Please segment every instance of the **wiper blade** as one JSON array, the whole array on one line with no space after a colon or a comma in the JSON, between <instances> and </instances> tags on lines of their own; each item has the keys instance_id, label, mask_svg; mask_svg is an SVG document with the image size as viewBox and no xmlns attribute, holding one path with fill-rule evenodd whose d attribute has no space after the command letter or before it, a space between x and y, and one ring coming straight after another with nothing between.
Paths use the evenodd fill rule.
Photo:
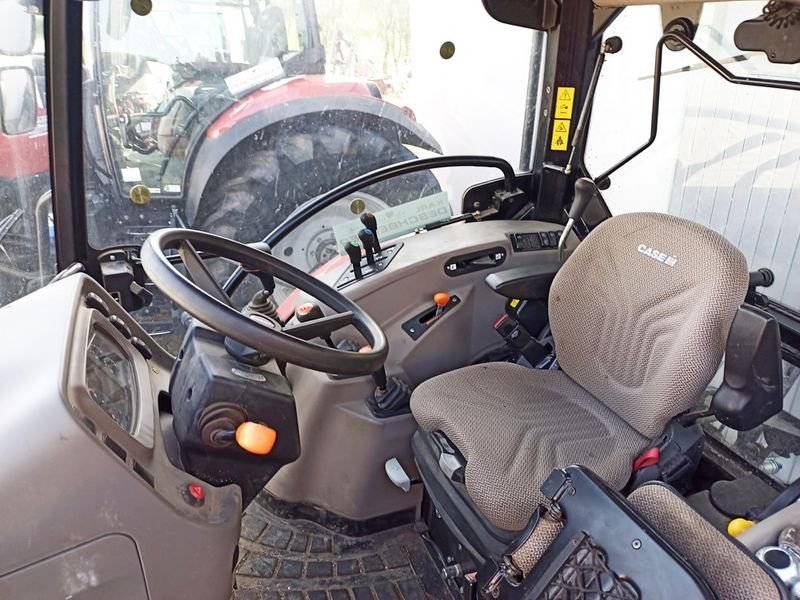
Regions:
<instances>
[{"instance_id":1,"label":"wiper blade","mask_svg":"<svg viewBox=\"0 0 800 600\"><path fill-rule=\"evenodd\" d=\"M3 218L0 222L0 243L8 234L15 223L20 219L23 214L23 209L16 209L10 214Z\"/></svg>"}]
</instances>

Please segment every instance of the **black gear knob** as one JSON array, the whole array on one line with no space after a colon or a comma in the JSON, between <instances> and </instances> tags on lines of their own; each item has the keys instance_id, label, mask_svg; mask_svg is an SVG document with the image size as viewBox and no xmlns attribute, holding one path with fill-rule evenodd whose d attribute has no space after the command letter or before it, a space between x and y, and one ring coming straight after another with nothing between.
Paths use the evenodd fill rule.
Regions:
<instances>
[{"instance_id":1,"label":"black gear knob","mask_svg":"<svg viewBox=\"0 0 800 600\"><path fill-rule=\"evenodd\" d=\"M361 247L359 243L355 241L349 241L344 244L344 249L350 260L353 270L355 278L359 280L362 276L361 263Z\"/></svg>"},{"instance_id":2,"label":"black gear knob","mask_svg":"<svg viewBox=\"0 0 800 600\"><path fill-rule=\"evenodd\" d=\"M381 248L377 231L378 231L377 219L373 213L369 212L365 212L360 217L360 219L365 228L373 232L374 240L373 248L375 252L381 252Z\"/></svg>"},{"instance_id":3,"label":"black gear knob","mask_svg":"<svg viewBox=\"0 0 800 600\"><path fill-rule=\"evenodd\" d=\"M590 178L582 177L575 182L575 190L573 202L569 212L569 218L578 221L590 202L597 192L596 184Z\"/></svg>"}]
</instances>

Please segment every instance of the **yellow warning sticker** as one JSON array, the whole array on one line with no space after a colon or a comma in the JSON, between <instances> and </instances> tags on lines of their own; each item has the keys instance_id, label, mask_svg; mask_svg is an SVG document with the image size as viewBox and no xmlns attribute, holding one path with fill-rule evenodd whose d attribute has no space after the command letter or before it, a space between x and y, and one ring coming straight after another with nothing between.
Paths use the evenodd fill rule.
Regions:
<instances>
[{"instance_id":1,"label":"yellow warning sticker","mask_svg":"<svg viewBox=\"0 0 800 600\"><path fill-rule=\"evenodd\" d=\"M568 147L570 125L570 121L565 119L554 119L551 143L551 149L558 151L566 151Z\"/></svg>"},{"instance_id":2,"label":"yellow warning sticker","mask_svg":"<svg viewBox=\"0 0 800 600\"><path fill-rule=\"evenodd\" d=\"M575 88L573 87L557 87L556 102L554 116L557 119L571 119L572 117Z\"/></svg>"}]
</instances>

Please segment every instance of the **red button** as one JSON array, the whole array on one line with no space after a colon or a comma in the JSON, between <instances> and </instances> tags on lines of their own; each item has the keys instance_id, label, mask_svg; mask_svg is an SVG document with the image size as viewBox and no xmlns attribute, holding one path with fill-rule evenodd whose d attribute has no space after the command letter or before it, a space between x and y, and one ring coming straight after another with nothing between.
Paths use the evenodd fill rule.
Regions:
<instances>
[{"instance_id":1,"label":"red button","mask_svg":"<svg viewBox=\"0 0 800 600\"><path fill-rule=\"evenodd\" d=\"M205 492L202 486L195 484L188 484L188 491L191 497L198 501L203 501L205 496Z\"/></svg>"}]
</instances>

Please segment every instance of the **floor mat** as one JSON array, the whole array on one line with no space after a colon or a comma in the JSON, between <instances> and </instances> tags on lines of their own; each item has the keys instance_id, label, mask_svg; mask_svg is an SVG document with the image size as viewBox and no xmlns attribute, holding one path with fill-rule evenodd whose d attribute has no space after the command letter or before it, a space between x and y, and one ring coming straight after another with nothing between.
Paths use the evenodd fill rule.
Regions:
<instances>
[{"instance_id":1,"label":"floor mat","mask_svg":"<svg viewBox=\"0 0 800 600\"><path fill-rule=\"evenodd\" d=\"M240 559L236 569L237 588L233 600L290 600L447 599L452 598L421 538L411 524L363 537L351 537L337 533L309 521L280 518L254 500L243 515Z\"/></svg>"}]
</instances>

